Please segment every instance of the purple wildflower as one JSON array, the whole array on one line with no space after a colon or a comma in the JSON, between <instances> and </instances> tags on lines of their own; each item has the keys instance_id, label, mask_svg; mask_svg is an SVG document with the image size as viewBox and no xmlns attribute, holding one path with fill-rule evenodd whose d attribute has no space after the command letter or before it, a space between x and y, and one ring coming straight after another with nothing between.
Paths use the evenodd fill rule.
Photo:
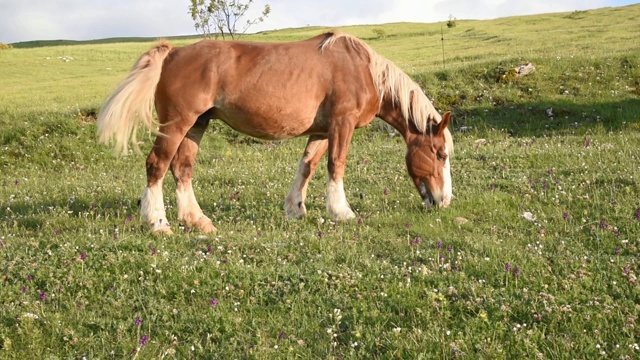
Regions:
<instances>
[{"instance_id":1,"label":"purple wildflower","mask_svg":"<svg viewBox=\"0 0 640 360\"><path fill-rule=\"evenodd\" d=\"M444 262L445 258L446 257L442 254L439 254L439 260L442 262Z\"/></svg>"},{"instance_id":2,"label":"purple wildflower","mask_svg":"<svg viewBox=\"0 0 640 360\"><path fill-rule=\"evenodd\" d=\"M389 190L388 188L384 188L383 192L384 196L387 196L389 194Z\"/></svg>"},{"instance_id":3,"label":"purple wildflower","mask_svg":"<svg viewBox=\"0 0 640 360\"><path fill-rule=\"evenodd\" d=\"M149 337L148 335L144 335L140 338L139 343L140 347L144 347L147 343L149 339Z\"/></svg>"},{"instance_id":4,"label":"purple wildflower","mask_svg":"<svg viewBox=\"0 0 640 360\"><path fill-rule=\"evenodd\" d=\"M29 282L33 281L33 276L30 274L28 274L27 279Z\"/></svg>"},{"instance_id":5,"label":"purple wildflower","mask_svg":"<svg viewBox=\"0 0 640 360\"><path fill-rule=\"evenodd\" d=\"M615 255L619 255L620 253L620 248L618 247L616 247L614 251Z\"/></svg>"},{"instance_id":6,"label":"purple wildflower","mask_svg":"<svg viewBox=\"0 0 640 360\"><path fill-rule=\"evenodd\" d=\"M61 231L58 229L57 228L54 232L54 235L60 235Z\"/></svg>"},{"instance_id":7,"label":"purple wildflower","mask_svg":"<svg viewBox=\"0 0 640 360\"><path fill-rule=\"evenodd\" d=\"M516 266L513 270L513 274L516 278L519 275L520 271L521 270L517 267Z\"/></svg>"},{"instance_id":8,"label":"purple wildflower","mask_svg":"<svg viewBox=\"0 0 640 360\"><path fill-rule=\"evenodd\" d=\"M322 238L323 234L324 233L320 230L318 230L317 235L319 238Z\"/></svg>"},{"instance_id":9,"label":"purple wildflower","mask_svg":"<svg viewBox=\"0 0 640 360\"><path fill-rule=\"evenodd\" d=\"M505 265L505 271L509 272L511 269L511 265L508 261Z\"/></svg>"},{"instance_id":10,"label":"purple wildflower","mask_svg":"<svg viewBox=\"0 0 640 360\"><path fill-rule=\"evenodd\" d=\"M41 290L40 293L39 298L41 302L42 302L46 301L47 295L46 297L46 292L43 290Z\"/></svg>"},{"instance_id":11,"label":"purple wildflower","mask_svg":"<svg viewBox=\"0 0 640 360\"><path fill-rule=\"evenodd\" d=\"M620 230L616 228L614 231L614 235L615 237L619 237L620 235Z\"/></svg>"},{"instance_id":12,"label":"purple wildflower","mask_svg":"<svg viewBox=\"0 0 640 360\"><path fill-rule=\"evenodd\" d=\"M601 220L600 220L599 224L599 228L601 229L605 229L606 227L606 223L604 219L603 219Z\"/></svg>"},{"instance_id":13,"label":"purple wildflower","mask_svg":"<svg viewBox=\"0 0 640 360\"><path fill-rule=\"evenodd\" d=\"M591 140L589 138L585 138L584 145L585 149L586 148L590 147Z\"/></svg>"},{"instance_id":14,"label":"purple wildflower","mask_svg":"<svg viewBox=\"0 0 640 360\"><path fill-rule=\"evenodd\" d=\"M411 245L418 245L420 243L421 239L419 236L417 236L411 241Z\"/></svg>"},{"instance_id":15,"label":"purple wildflower","mask_svg":"<svg viewBox=\"0 0 640 360\"><path fill-rule=\"evenodd\" d=\"M565 221L568 220L569 216L569 213L568 212L564 212L563 214L563 218Z\"/></svg>"},{"instance_id":16,"label":"purple wildflower","mask_svg":"<svg viewBox=\"0 0 640 360\"><path fill-rule=\"evenodd\" d=\"M21 289L22 294L25 294L27 292L27 288L23 286Z\"/></svg>"},{"instance_id":17,"label":"purple wildflower","mask_svg":"<svg viewBox=\"0 0 640 360\"><path fill-rule=\"evenodd\" d=\"M211 307L217 307L218 305L218 300L215 298L211 298L210 303Z\"/></svg>"},{"instance_id":18,"label":"purple wildflower","mask_svg":"<svg viewBox=\"0 0 640 360\"><path fill-rule=\"evenodd\" d=\"M142 323L142 321L140 317L136 317L134 321L136 327L140 327Z\"/></svg>"},{"instance_id":19,"label":"purple wildflower","mask_svg":"<svg viewBox=\"0 0 640 360\"><path fill-rule=\"evenodd\" d=\"M640 220L640 207L638 208L637 209L635 215L637 220Z\"/></svg>"},{"instance_id":20,"label":"purple wildflower","mask_svg":"<svg viewBox=\"0 0 640 360\"><path fill-rule=\"evenodd\" d=\"M545 182L543 184L543 190L545 190L545 192L548 188L548 184L549 183Z\"/></svg>"},{"instance_id":21,"label":"purple wildflower","mask_svg":"<svg viewBox=\"0 0 640 360\"><path fill-rule=\"evenodd\" d=\"M207 248L206 253L209 254L212 252L212 248L211 245L208 245Z\"/></svg>"},{"instance_id":22,"label":"purple wildflower","mask_svg":"<svg viewBox=\"0 0 640 360\"><path fill-rule=\"evenodd\" d=\"M151 255L156 255L157 251L152 243L150 243L148 244L148 248L151 252Z\"/></svg>"},{"instance_id":23,"label":"purple wildflower","mask_svg":"<svg viewBox=\"0 0 640 360\"><path fill-rule=\"evenodd\" d=\"M437 244L437 249L440 250L442 249L443 245L444 244L440 241L438 241Z\"/></svg>"},{"instance_id":24,"label":"purple wildflower","mask_svg":"<svg viewBox=\"0 0 640 360\"><path fill-rule=\"evenodd\" d=\"M359 216L357 222L358 225L362 225L363 224L363 220L362 216Z\"/></svg>"},{"instance_id":25,"label":"purple wildflower","mask_svg":"<svg viewBox=\"0 0 640 360\"><path fill-rule=\"evenodd\" d=\"M87 257L87 256L86 252L82 252L80 256L80 260L85 261Z\"/></svg>"},{"instance_id":26,"label":"purple wildflower","mask_svg":"<svg viewBox=\"0 0 640 360\"><path fill-rule=\"evenodd\" d=\"M451 253L452 251L453 253L453 248L450 244L447 248L447 251Z\"/></svg>"},{"instance_id":27,"label":"purple wildflower","mask_svg":"<svg viewBox=\"0 0 640 360\"><path fill-rule=\"evenodd\" d=\"M406 223L405 226L405 227L408 231L411 227L413 225L410 223Z\"/></svg>"},{"instance_id":28,"label":"purple wildflower","mask_svg":"<svg viewBox=\"0 0 640 360\"><path fill-rule=\"evenodd\" d=\"M278 339L281 340L285 339L285 333L282 331L281 331L278 336Z\"/></svg>"}]
</instances>

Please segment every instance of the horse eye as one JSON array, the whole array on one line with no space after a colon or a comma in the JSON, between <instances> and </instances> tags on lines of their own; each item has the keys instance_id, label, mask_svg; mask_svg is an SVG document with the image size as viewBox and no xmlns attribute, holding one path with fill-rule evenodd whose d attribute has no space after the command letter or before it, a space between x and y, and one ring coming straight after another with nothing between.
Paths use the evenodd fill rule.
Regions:
<instances>
[{"instance_id":1,"label":"horse eye","mask_svg":"<svg viewBox=\"0 0 640 360\"><path fill-rule=\"evenodd\" d=\"M443 154L439 152L437 152L436 155L437 160L441 161L445 161L447 159L447 155L445 154Z\"/></svg>"}]
</instances>

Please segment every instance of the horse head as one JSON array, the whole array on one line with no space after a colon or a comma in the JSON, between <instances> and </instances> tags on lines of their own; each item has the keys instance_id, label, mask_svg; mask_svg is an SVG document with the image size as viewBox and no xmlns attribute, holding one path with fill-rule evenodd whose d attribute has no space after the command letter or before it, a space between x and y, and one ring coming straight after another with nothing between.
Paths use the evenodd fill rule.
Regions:
<instances>
[{"instance_id":1,"label":"horse head","mask_svg":"<svg viewBox=\"0 0 640 360\"><path fill-rule=\"evenodd\" d=\"M409 173L423 201L424 205L428 208L434 205L446 207L450 204L452 196L452 189L449 156L452 149L448 149L446 135L448 125L450 121L450 111L442 116L441 122L427 126L427 132L419 132L415 128L411 129L407 141L407 147L406 162Z\"/></svg>"}]
</instances>

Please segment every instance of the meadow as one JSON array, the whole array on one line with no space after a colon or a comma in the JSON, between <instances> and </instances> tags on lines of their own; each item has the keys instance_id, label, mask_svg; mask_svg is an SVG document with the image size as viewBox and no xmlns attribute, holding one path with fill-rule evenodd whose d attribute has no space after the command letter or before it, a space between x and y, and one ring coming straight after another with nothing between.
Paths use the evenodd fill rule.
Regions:
<instances>
[{"instance_id":1,"label":"meadow","mask_svg":"<svg viewBox=\"0 0 640 360\"><path fill-rule=\"evenodd\" d=\"M366 25L343 28L400 66L419 83L440 111L452 110L454 200L449 208L425 210L405 170L403 140L379 119L354 135L345 176L346 195L359 218L337 223L326 217L324 196L326 171L322 165L310 183L306 219L287 221L281 208L307 139L265 142L240 135L218 122L212 123L203 139L194 175L194 187L202 208L220 230L207 237L177 223L172 177L165 180L165 202L175 235L156 237L139 220L137 203L146 182L144 162L153 138L143 135L142 153L119 157L96 141L95 118L102 102L155 39L139 39L67 44L40 41L0 52L0 359L116 358L305 359L451 359L632 359L640 357L640 184L640 27L640 4L625 7L480 21L460 20L450 29L445 23ZM315 36L326 28L300 28L246 35L245 40L290 41ZM531 61L537 70L526 76L515 77L512 68ZM195 37L171 39L178 46L198 41Z\"/></svg>"}]
</instances>

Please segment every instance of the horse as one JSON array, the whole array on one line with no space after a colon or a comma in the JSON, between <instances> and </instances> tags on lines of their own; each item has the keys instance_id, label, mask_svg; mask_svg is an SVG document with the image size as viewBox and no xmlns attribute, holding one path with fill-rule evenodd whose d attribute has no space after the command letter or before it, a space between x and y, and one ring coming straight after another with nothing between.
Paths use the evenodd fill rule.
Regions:
<instances>
[{"instance_id":1,"label":"horse","mask_svg":"<svg viewBox=\"0 0 640 360\"><path fill-rule=\"evenodd\" d=\"M376 116L387 122L403 136L407 146L405 159L409 174L425 206L447 207L453 199L449 157L453 150L453 140L449 130L450 112L440 115L420 87L397 66L374 51L363 41L346 33L331 31L303 41L278 43L204 40L182 47L174 47L163 40L139 57L128 75L105 100L97 120L98 140L103 143L113 144L116 152L129 153L129 144L139 151L136 134L139 127L144 127L157 136L146 160L147 183L140 200L140 221L149 225L153 233L172 233L163 202L163 181L169 167L176 183L178 221L203 233L209 233L217 230L198 204L192 186L193 169L200 142L211 120L220 120L237 131L259 139L280 140L301 136L309 137L292 184L284 202L286 218L303 218L307 213L305 202L308 184L321 158L328 152L328 180L326 184L326 209L330 217L339 221L356 217L346 199L343 181L348 150L354 130L368 125ZM158 120L152 116L154 105Z\"/></svg>"}]
</instances>

